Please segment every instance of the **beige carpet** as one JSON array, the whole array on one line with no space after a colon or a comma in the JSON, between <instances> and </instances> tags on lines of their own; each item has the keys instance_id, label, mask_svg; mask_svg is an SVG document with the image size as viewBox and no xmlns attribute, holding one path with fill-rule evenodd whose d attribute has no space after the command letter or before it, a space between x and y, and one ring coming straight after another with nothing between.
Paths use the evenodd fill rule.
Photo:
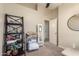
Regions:
<instances>
[{"instance_id":1,"label":"beige carpet","mask_svg":"<svg viewBox=\"0 0 79 59\"><path fill-rule=\"evenodd\" d=\"M63 54L67 56L79 56L79 49L71 48L67 48L65 49L63 50L65 51L62 51Z\"/></svg>"},{"instance_id":2,"label":"beige carpet","mask_svg":"<svg viewBox=\"0 0 79 59\"><path fill-rule=\"evenodd\" d=\"M26 52L26 55L29 56L63 56L63 54L61 53L63 49L56 46L52 44L47 42L48 43L44 43L46 44L42 47L40 47L40 49L34 51L28 52Z\"/></svg>"}]
</instances>

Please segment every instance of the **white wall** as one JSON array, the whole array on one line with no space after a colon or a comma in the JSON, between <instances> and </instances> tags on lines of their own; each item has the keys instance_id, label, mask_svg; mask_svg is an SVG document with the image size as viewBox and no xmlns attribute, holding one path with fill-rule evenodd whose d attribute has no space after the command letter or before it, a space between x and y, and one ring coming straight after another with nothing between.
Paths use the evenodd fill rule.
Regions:
<instances>
[{"instance_id":1,"label":"white wall","mask_svg":"<svg viewBox=\"0 0 79 59\"><path fill-rule=\"evenodd\" d=\"M4 21L2 13L3 15L3 6L4 5L0 4L0 55L2 55L2 44L3 40L2 42L3 38L3 32L4 28L3 30L4 26Z\"/></svg>"},{"instance_id":2,"label":"white wall","mask_svg":"<svg viewBox=\"0 0 79 59\"><path fill-rule=\"evenodd\" d=\"M78 47L79 49L79 43L78 45L79 41L79 31L73 31L68 28L67 23L68 20L72 15L77 14L79 13L79 4L65 4L59 7L59 9L58 13L59 11L58 16L59 24L58 22L59 28L58 27L59 31L59 46L66 47L71 47L72 49L73 44L75 44L77 49Z\"/></svg>"}]
</instances>

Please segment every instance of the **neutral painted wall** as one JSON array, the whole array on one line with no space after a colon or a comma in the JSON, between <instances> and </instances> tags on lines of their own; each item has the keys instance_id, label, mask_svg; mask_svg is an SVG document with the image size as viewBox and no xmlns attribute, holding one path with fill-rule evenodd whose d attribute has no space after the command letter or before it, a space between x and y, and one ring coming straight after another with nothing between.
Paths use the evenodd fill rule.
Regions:
<instances>
[{"instance_id":1,"label":"neutral painted wall","mask_svg":"<svg viewBox=\"0 0 79 59\"><path fill-rule=\"evenodd\" d=\"M25 32L28 31L36 31L36 27L35 29L36 24L40 23L44 24L44 20L46 19L50 19L51 16L52 18L53 13L52 12L54 11L47 10L49 11L45 10L42 11L47 11L47 14L43 15L45 13L37 11L36 11L32 9L21 6L17 4L4 4L4 15L6 13L14 15L23 16L24 17L24 21L25 23L24 22L25 28ZM46 17L47 15L48 17ZM49 12L51 13L48 13ZM54 12L54 14L55 14L55 13ZM50 16L48 16L48 15L49 15Z\"/></svg>"},{"instance_id":2,"label":"neutral painted wall","mask_svg":"<svg viewBox=\"0 0 79 59\"><path fill-rule=\"evenodd\" d=\"M5 13L19 16L23 16L24 18L24 25L25 33L28 31L36 31L36 26L35 28L36 24L41 23L43 24L43 19L42 14L38 12L25 7L21 6L17 4L4 4L4 15Z\"/></svg>"},{"instance_id":3,"label":"neutral painted wall","mask_svg":"<svg viewBox=\"0 0 79 59\"><path fill-rule=\"evenodd\" d=\"M2 16L3 12L3 6L4 5L0 4L0 55L2 55L2 44L3 40L2 42L3 38L3 31L4 23L3 14Z\"/></svg>"},{"instance_id":4,"label":"neutral painted wall","mask_svg":"<svg viewBox=\"0 0 79 59\"><path fill-rule=\"evenodd\" d=\"M29 31L33 31L33 32L36 32L36 26L37 24L40 24L40 23L43 24L44 27L44 20L48 19L49 20L50 18L53 18L51 16L54 15L52 12L53 12L52 10L50 13L48 13L50 10L48 10L48 11L46 10L47 11L47 14L43 14L43 12L40 12L40 11L35 11L35 10L22 6L18 4L0 4L0 23L1 25L0 25L1 27L0 27L0 55L3 55L1 54L2 53L2 48L1 48L3 43L2 42L3 42L3 33L5 32L3 30L4 30L3 28L4 28L4 16L7 13L7 14L16 15L16 16L23 16L24 17L24 31L25 33ZM47 17L47 15L50 15ZM44 38L44 35L43 38ZM45 9L44 10L45 11ZM51 14L50 13L51 13Z\"/></svg>"},{"instance_id":5,"label":"neutral painted wall","mask_svg":"<svg viewBox=\"0 0 79 59\"><path fill-rule=\"evenodd\" d=\"M37 8L36 3L19 3L17 4L27 7L25 8L30 8L36 10L36 6Z\"/></svg>"},{"instance_id":6,"label":"neutral painted wall","mask_svg":"<svg viewBox=\"0 0 79 59\"><path fill-rule=\"evenodd\" d=\"M79 48L79 31L73 31L68 28L67 23L68 19L75 14L78 14L79 12L79 4L63 4L63 5L59 7L58 16L59 24L58 22L59 28L58 27L59 31L58 29L59 33L59 46L67 48L65 47L71 47L72 48L75 44L76 48Z\"/></svg>"},{"instance_id":7,"label":"neutral painted wall","mask_svg":"<svg viewBox=\"0 0 79 59\"><path fill-rule=\"evenodd\" d=\"M52 9L45 8L42 4L38 4L38 10L40 12L43 14L44 18L48 18L48 20L51 20L57 17L57 8L52 10ZM46 20L46 19L45 20Z\"/></svg>"}]
</instances>

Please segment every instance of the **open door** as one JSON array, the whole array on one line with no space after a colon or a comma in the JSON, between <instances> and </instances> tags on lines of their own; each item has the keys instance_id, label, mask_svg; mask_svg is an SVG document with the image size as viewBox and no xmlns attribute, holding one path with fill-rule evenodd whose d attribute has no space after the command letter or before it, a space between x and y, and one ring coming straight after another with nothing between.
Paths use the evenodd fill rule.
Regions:
<instances>
[{"instance_id":1,"label":"open door","mask_svg":"<svg viewBox=\"0 0 79 59\"><path fill-rule=\"evenodd\" d=\"M48 37L50 37L49 42L53 43L53 44L57 45L57 18L50 20L49 25L49 30L50 28L49 33L50 36Z\"/></svg>"}]
</instances>

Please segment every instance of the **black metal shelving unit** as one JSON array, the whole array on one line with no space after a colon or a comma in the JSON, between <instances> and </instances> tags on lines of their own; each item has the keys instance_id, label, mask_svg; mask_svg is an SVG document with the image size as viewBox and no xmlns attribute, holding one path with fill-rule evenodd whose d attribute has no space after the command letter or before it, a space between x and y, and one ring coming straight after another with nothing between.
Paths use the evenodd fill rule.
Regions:
<instances>
[{"instance_id":1,"label":"black metal shelving unit","mask_svg":"<svg viewBox=\"0 0 79 59\"><path fill-rule=\"evenodd\" d=\"M17 16L6 14L5 15L5 27L4 40L3 51L3 55L8 55L15 56L24 54L24 48L23 50L24 46L23 48L24 42L23 44L24 40L24 26L23 17Z\"/></svg>"}]
</instances>

